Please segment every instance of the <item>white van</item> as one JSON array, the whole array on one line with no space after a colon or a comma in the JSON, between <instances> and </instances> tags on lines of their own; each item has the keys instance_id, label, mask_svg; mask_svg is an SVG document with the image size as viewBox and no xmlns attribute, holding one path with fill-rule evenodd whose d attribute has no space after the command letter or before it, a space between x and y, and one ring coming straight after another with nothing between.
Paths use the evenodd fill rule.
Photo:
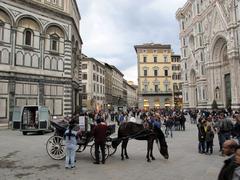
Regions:
<instances>
[{"instance_id":1,"label":"white van","mask_svg":"<svg viewBox=\"0 0 240 180\"><path fill-rule=\"evenodd\" d=\"M36 132L42 134L52 131L51 124L50 126L51 117L50 113L47 107L42 106L30 105L31 106L15 107L14 109L12 119L12 128L14 129L18 129L25 135L29 132Z\"/></svg>"}]
</instances>

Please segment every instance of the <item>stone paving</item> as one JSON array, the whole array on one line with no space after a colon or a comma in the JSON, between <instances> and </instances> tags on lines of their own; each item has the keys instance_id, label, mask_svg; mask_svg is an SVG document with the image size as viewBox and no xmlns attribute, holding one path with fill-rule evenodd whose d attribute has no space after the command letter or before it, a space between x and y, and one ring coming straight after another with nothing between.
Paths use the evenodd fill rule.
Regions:
<instances>
[{"instance_id":1,"label":"stone paving","mask_svg":"<svg viewBox=\"0 0 240 180\"><path fill-rule=\"evenodd\" d=\"M77 161L75 169L65 170L63 160L59 161L53 160L48 156L45 147L47 139L53 134L37 135L31 135L23 136L20 131L0 130L0 180L12 180L17 179L28 180L73 180L77 179L84 180L100 180L104 179L113 180L151 180L155 179L168 180L216 180L219 171L225 158L219 156L218 149L217 136L215 139L214 154L210 156L211 155L198 154L197 147L197 130L196 126L188 123L185 132L174 131L173 138L167 138L169 149L170 159L166 160L159 154L156 145L154 149L154 153L156 160L149 163L145 160L146 152L146 142L142 141L130 140L128 148L128 153L131 159L121 161L120 154L120 150L119 146L116 154L111 157L107 160L105 165L93 165L90 154L90 150L88 147L83 153L77 153Z\"/></svg>"}]
</instances>

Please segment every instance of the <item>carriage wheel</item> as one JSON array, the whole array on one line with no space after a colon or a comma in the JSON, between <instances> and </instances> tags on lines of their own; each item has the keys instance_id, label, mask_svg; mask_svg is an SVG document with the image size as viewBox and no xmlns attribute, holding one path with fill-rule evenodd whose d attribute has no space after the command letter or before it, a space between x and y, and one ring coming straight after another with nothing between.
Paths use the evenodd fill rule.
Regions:
<instances>
[{"instance_id":1,"label":"carriage wheel","mask_svg":"<svg viewBox=\"0 0 240 180\"><path fill-rule=\"evenodd\" d=\"M109 152L109 156L112 156L114 153L115 155L115 153L117 149L118 148L113 148L111 144L109 147L108 145Z\"/></svg>"},{"instance_id":2,"label":"carriage wheel","mask_svg":"<svg viewBox=\"0 0 240 180\"><path fill-rule=\"evenodd\" d=\"M65 146L63 144L63 137L57 136L53 136L51 137L47 140L46 147L47 152L50 157L55 160L60 160L64 158L65 156Z\"/></svg>"},{"instance_id":3,"label":"carriage wheel","mask_svg":"<svg viewBox=\"0 0 240 180\"><path fill-rule=\"evenodd\" d=\"M96 160L95 155L95 144L94 142L91 146L90 151L91 157L95 160ZM105 145L105 160L108 158L109 154L109 149L107 145ZM102 160L102 156L100 151L99 156L99 160Z\"/></svg>"},{"instance_id":4,"label":"carriage wheel","mask_svg":"<svg viewBox=\"0 0 240 180\"><path fill-rule=\"evenodd\" d=\"M117 149L118 148L113 148L112 146L112 142L110 141L108 142L107 140L106 145L108 146L109 152L109 156L112 156L114 153L115 155L115 153Z\"/></svg>"},{"instance_id":5,"label":"carriage wheel","mask_svg":"<svg viewBox=\"0 0 240 180\"><path fill-rule=\"evenodd\" d=\"M77 145L77 150L75 151L79 152L83 152L86 148L86 146L84 145Z\"/></svg>"}]
</instances>

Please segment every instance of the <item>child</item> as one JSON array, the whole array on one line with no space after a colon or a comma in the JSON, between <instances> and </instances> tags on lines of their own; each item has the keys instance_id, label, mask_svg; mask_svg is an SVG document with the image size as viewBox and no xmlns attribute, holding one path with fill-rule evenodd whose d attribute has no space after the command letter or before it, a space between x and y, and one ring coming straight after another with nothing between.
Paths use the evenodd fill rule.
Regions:
<instances>
[{"instance_id":1,"label":"child","mask_svg":"<svg viewBox=\"0 0 240 180\"><path fill-rule=\"evenodd\" d=\"M206 137L206 146L207 144L206 154L212 154L213 152L213 146L214 132L212 130L211 126L207 126ZM209 151L210 149L210 153Z\"/></svg>"},{"instance_id":2,"label":"child","mask_svg":"<svg viewBox=\"0 0 240 180\"><path fill-rule=\"evenodd\" d=\"M71 122L70 121L69 128L65 131L64 136L64 137L66 148L66 153L65 168L71 168L69 167L74 168L75 166L75 156L76 152L74 151L76 151L77 141L78 132L73 130L74 126L75 125Z\"/></svg>"}]
</instances>

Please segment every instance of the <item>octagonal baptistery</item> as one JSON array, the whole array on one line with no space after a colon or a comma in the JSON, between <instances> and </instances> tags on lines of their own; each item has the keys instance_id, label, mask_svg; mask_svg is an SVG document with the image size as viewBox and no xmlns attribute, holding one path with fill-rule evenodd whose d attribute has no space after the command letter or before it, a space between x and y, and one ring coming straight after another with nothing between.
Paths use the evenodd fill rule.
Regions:
<instances>
[{"instance_id":1,"label":"octagonal baptistery","mask_svg":"<svg viewBox=\"0 0 240 180\"><path fill-rule=\"evenodd\" d=\"M2 0L0 3L0 110L0 123L11 121L14 107L28 105L34 105L47 106L52 116L71 116L80 104L80 85L81 79L80 64L82 40L79 31L80 14L75 0L35 0L31 1L23 0Z\"/></svg>"}]
</instances>

